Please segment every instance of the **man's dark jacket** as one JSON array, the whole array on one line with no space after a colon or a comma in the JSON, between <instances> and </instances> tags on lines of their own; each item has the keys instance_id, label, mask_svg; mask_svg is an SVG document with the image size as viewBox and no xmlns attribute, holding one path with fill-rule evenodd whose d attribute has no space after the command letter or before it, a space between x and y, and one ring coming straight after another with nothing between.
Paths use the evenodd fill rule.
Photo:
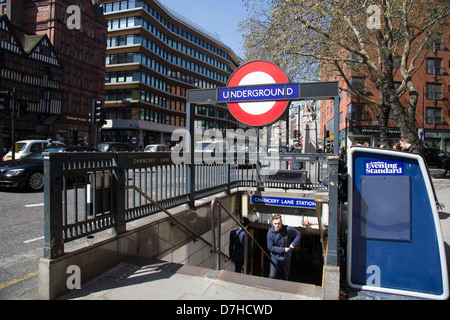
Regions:
<instances>
[{"instance_id":1,"label":"man's dark jacket","mask_svg":"<svg viewBox=\"0 0 450 320\"><path fill-rule=\"evenodd\" d=\"M229 250L230 257L233 262L244 264L244 249L245 233L243 229L239 227L239 229L231 231L230 235ZM252 238L248 237L248 257L250 260L253 256L253 251L251 243L251 239Z\"/></svg>"},{"instance_id":2,"label":"man's dark jacket","mask_svg":"<svg viewBox=\"0 0 450 320\"><path fill-rule=\"evenodd\" d=\"M301 234L299 231L292 227L283 224L281 228L277 233L274 228L273 225L271 225L267 234L267 247L270 252L272 257L278 260L289 260L292 254L292 250L286 253L284 249L292 245L298 250L300 244Z\"/></svg>"}]
</instances>

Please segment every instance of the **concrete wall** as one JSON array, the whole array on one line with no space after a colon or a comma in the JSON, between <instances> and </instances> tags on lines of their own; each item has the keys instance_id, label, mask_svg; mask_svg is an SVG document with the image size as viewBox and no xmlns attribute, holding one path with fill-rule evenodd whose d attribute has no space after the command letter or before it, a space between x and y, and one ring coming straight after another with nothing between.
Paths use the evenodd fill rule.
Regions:
<instances>
[{"instance_id":1,"label":"concrete wall","mask_svg":"<svg viewBox=\"0 0 450 320\"><path fill-rule=\"evenodd\" d=\"M68 292L75 283L76 272L79 272L81 285L102 274L122 261L132 257L156 258L169 261L211 268L215 268L217 258L208 245L201 240L194 241L193 235L164 213L160 213L152 216L153 220L148 222L144 225L138 226L121 235L109 237L95 243L91 246L84 245L55 259L41 259L39 265L39 289L38 298L44 300L54 299ZM212 243L212 238L210 214L210 200L206 199L202 204L196 204L196 210L194 211L183 208L170 212L200 235L204 235L207 241ZM232 219L225 220L226 213L222 213L221 249L228 255L229 232L237 227ZM230 212L236 212L237 206L237 193L229 196L223 196L220 200ZM221 259L221 269L233 270L234 266L229 260Z\"/></svg>"},{"instance_id":2,"label":"concrete wall","mask_svg":"<svg viewBox=\"0 0 450 320\"><path fill-rule=\"evenodd\" d=\"M213 269L216 269L217 265L217 258L216 254L213 254L210 246L200 240L196 240L180 246L172 248L172 249L156 257L156 258L161 260L179 263ZM230 231L237 228L236 223L231 219L223 222L221 226L221 251L228 255L229 236ZM220 267L221 270L225 270L234 271L234 263L221 256ZM212 232L209 231L202 235L206 240L212 243Z\"/></svg>"}]
</instances>

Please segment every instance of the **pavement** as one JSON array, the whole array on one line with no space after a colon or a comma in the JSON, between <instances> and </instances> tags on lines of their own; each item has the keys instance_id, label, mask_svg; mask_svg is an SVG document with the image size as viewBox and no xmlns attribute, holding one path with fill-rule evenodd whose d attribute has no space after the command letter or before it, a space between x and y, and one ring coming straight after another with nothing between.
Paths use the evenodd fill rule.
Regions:
<instances>
[{"instance_id":1,"label":"pavement","mask_svg":"<svg viewBox=\"0 0 450 320\"><path fill-rule=\"evenodd\" d=\"M308 284L271 279L247 275L224 270L220 271L151 259L132 258L121 263L100 276L83 285L80 290L73 290L59 298L59 300L232 300L236 301L249 300L321 300L323 295L322 287ZM429 169L439 202L445 206L439 213L445 245L448 264L450 267L450 173L445 178L439 177L444 170L438 169ZM360 292L349 299L389 299L393 297L382 297L366 292Z\"/></svg>"},{"instance_id":2,"label":"pavement","mask_svg":"<svg viewBox=\"0 0 450 320\"><path fill-rule=\"evenodd\" d=\"M232 300L236 301L249 300L318 300L322 298L322 288L314 285L286 281L246 275L225 270L219 271L153 259L132 258L121 263L107 272L85 284L78 290L73 290L59 298L59 300Z\"/></svg>"}]
</instances>

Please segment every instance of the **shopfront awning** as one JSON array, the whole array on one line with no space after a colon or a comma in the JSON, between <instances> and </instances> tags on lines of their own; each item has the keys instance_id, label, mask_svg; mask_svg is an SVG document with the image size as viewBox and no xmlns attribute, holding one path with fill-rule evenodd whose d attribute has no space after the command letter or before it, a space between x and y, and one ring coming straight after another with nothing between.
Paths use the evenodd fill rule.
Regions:
<instances>
[{"instance_id":1,"label":"shopfront awning","mask_svg":"<svg viewBox=\"0 0 450 320\"><path fill-rule=\"evenodd\" d=\"M41 124L43 125L47 125L51 126L62 116L60 115L54 115L50 116L46 118L45 119Z\"/></svg>"}]
</instances>

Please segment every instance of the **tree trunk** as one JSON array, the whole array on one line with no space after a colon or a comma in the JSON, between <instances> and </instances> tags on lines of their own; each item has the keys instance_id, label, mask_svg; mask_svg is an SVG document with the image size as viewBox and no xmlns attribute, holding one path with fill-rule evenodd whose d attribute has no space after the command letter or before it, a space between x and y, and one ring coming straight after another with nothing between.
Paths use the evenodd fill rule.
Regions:
<instances>
[{"instance_id":1,"label":"tree trunk","mask_svg":"<svg viewBox=\"0 0 450 320\"><path fill-rule=\"evenodd\" d=\"M378 117L378 120L380 128L380 142L381 144L386 146L390 146L389 134L388 123L390 108L388 104L384 103L383 103L381 107L381 111Z\"/></svg>"}]
</instances>

